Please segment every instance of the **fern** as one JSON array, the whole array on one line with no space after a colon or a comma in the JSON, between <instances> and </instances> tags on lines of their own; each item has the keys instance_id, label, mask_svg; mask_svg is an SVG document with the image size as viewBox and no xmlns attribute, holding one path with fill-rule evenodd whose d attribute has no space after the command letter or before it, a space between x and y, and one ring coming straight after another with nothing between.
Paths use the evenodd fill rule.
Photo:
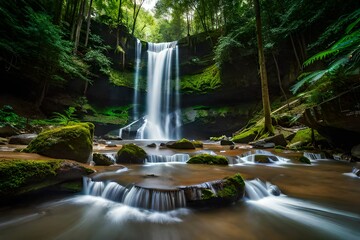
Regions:
<instances>
[{"instance_id":1,"label":"fern","mask_svg":"<svg viewBox=\"0 0 360 240\"><path fill-rule=\"evenodd\" d=\"M52 118L54 122L58 123L60 125L67 125L71 122L78 122L77 118L76 120L75 110L77 110L73 107L69 107L68 109L64 111L64 114L62 114L58 112L54 112L54 117Z\"/></svg>"}]
</instances>

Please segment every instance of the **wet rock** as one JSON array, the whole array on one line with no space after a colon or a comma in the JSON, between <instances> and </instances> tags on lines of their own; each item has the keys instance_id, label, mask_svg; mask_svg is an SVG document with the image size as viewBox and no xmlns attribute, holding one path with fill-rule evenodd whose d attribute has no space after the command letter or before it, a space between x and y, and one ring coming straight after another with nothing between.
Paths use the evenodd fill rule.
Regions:
<instances>
[{"instance_id":1,"label":"wet rock","mask_svg":"<svg viewBox=\"0 0 360 240\"><path fill-rule=\"evenodd\" d=\"M142 164L144 163L147 156L146 152L141 148L134 144L126 144L122 146L122 148L117 152L116 159L116 163L127 163Z\"/></svg>"},{"instance_id":2,"label":"wet rock","mask_svg":"<svg viewBox=\"0 0 360 240\"><path fill-rule=\"evenodd\" d=\"M275 143L262 141L258 141L254 143L250 143L250 145L254 146L256 148L273 148L275 147Z\"/></svg>"},{"instance_id":3,"label":"wet rock","mask_svg":"<svg viewBox=\"0 0 360 240\"><path fill-rule=\"evenodd\" d=\"M232 141L228 140L220 140L220 145L224 146L225 145L234 145L236 144Z\"/></svg>"},{"instance_id":4,"label":"wet rock","mask_svg":"<svg viewBox=\"0 0 360 240\"><path fill-rule=\"evenodd\" d=\"M272 163L276 161L278 161L277 157L272 155L268 155L256 154L254 157L254 162L257 163Z\"/></svg>"},{"instance_id":5,"label":"wet rock","mask_svg":"<svg viewBox=\"0 0 360 240\"><path fill-rule=\"evenodd\" d=\"M193 140L191 141L196 148L203 148L203 142L197 140Z\"/></svg>"},{"instance_id":6,"label":"wet rock","mask_svg":"<svg viewBox=\"0 0 360 240\"><path fill-rule=\"evenodd\" d=\"M117 147L117 145L113 143L109 142L111 143L106 144L105 148L106 147Z\"/></svg>"},{"instance_id":7,"label":"wet rock","mask_svg":"<svg viewBox=\"0 0 360 240\"><path fill-rule=\"evenodd\" d=\"M86 163L92 151L93 136L94 130L94 125L91 123L77 123L77 124L60 127L56 128L46 131L41 132L23 151L33 153L37 153L42 155L59 159L69 159L84 163Z\"/></svg>"},{"instance_id":8,"label":"wet rock","mask_svg":"<svg viewBox=\"0 0 360 240\"><path fill-rule=\"evenodd\" d=\"M179 149L194 149L196 148L192 142L190 140L183 138L183 139L176 141L170 141L166 143L166 145L168 148Z\"/></svg>"},{"instance_id":9,"label":"wet rock","mask_svg":"<svg viewBox=\"0 0 360 240\"><path fill-rule=\"evenodd\" d=\"M5 126L0 126L0 136L3 137L9 137L14 135L18 135L20 133L19 130L14 127L7 125Z\"/></svg>"},{"instance_id":10,"label":"wet rock","mask_svg":"<svg viewBox=\"0 0 360 240\"><path fill-rule=\"evenodd\" d=\"M257 141L252 142L249 144L257 147L267 148L271 148L277 146L284 146L284 148L287 144L287 142L283 134L277 134L279 135L272 136L265 138L261 139L258 141Z\"/></svg>"},{"instance_id":11,"label":"wet rock","mask_svg":"<svg viewBox=\"0 0 360 240\"><path fill-rule=\"evenodd\" d=\"M358 177L360 177L360 169L356 167L353 167L352 172L353 173Z\"/></svg>"},{"instance_id":12,"label":"wet rock","mask_svg":"<svg viewBox=\"0 0 360 240\"><path fill-rule=\"evenodd\" d=\"M147 147L154 148L156 148L158 146L154 143L150 143L152 144L148 144Z\"/></svg>"},{"instance_id":13,"label":"wet rock","mask_svg":"<svg viewBox=\"0 0 360 240\"><path fill-rule=\"evenodd\" d=\"M187 162L189 164L207 164L214 165L228 165L228 161L226 157L225 156L217 155L204 154L200 154L190 158Z\"/></svg>"},{"instance_id":14,"label":"wet rock","mask_svg":"<svg viewBox=\"0 0 360 240\"><path fill-rule=\"evenodd\" d=\"M99 153L93 153L93 160L95 164L95 165L100 166L109 166L113 164L113 160L112 162L111 159L107 156L103 154Z\"/></svg>"},{"instance_id":15,"label":"wet rock","mask_svg":"<svg viewBox=\"0 0 360 240\"><path fill-rule=\"evenodd\" d=\"M300 157L299 161L303 163L310 164L311 164L311 160L308 158L304 156L303 156L301 157Z\"/></svg>"},{"instance_id":16,"label":"wet rock","mask_svg":"<svg viewBox=\"0 0 360 240\"><path fill-rule=\"evenodd\" d=\"M197 208L219 207L228 205L232 203L237 201L243 197L245 192L245 183L241 175L237 173L235 175L216 181L190 186L182 187L184 191L187 204L187 206Z\"/></svg>"},{"instance_id":17,"label":"wet rock","mask_svg":"<svg viewBox=\"0 0 360 240\"><path fill-rule=\"evenodd\" d=\"M11 136L9 140L9 144L22 145L27 145L33 140L37 137L37 134L21 134L19 135Z\"/></svg>"},{"instance_id":18,"label":"wet rock","mask_svg":"<svg viewBox=\"0 0 360 240\"><path fill-rule=\"evenodd\" d=\"M107 144L107 141L105 139L101 139L97 141L99 144L105 144L103 145Z\"/></svg>"}]
</instances>

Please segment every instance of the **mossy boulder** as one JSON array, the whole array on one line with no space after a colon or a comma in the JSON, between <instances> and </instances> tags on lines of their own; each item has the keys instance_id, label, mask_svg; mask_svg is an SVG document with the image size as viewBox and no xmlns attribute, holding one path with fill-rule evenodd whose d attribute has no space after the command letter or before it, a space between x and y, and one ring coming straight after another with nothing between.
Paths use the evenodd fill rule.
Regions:
<instances>
[{"instance_id":1,"label":"mossy boulder","mask_svg":"<svg viewBox=\"0 0 360 240\"><path fill-rule=\"evenodd\" d=\"M84 163L86 163L92 151L93 136L94 130L94 125L91 123L77 123L77 124L60 127L45 131L40 133L23 151L26 152L37 153L46 156L61 159L69 159Z\"/></svg>"},{"instance_id":2,"label":"mossy boulder","mask_svg":"<svg viewBox=\"0 0 360 240\"><path fill-rule=\"evenodd\" d=\"M0 159L0 196L2 201L21 194L34 192L63 182L76 180L81 183L82 179L82 176L93 173L93 170L84 167L74 162L62 160L35 160L13 159Z\"/></svg>"},{"instance_id":3,"label":"mossy boulder","mask_svg":"<svg viewBox=\"0 0 360 240\"><path fill-rule=\"evenodd\" d=\"M93 162L95 162L95 165L100 166L109 166L113 164L114 164L112 160L107 156L103 154L99 153L93 153Z\"/></svg>"},{"instance_id":4,"label":"mossy boulder","mask_svg":"<svg viewBox=\"0 0 360 240\"><path fill-rule=\"evenodd\" d=\"M198 140L193 140L191 141L196 148L203 148L203 142Z\"/></svg>"},{"instance_id":5,"label":"mossy boulder","mask_svg":"<svg viewBox=\"0 0 360 240\"><path fill-rule=\"evenodd\" d=\"M312 143L313 139L312 138L312 132L311 128L305 128L307 129L303 129L296 132L296 134L289 144L289 148L291 146L302 146L300 147L308 146ZM314 140L315 142L326 141L326 139L322 136L315 130L314 131Z\"/></svg>"},{"instance_id":6,"label":"mossy boulder","mask_svg":"<svg viewBox=\"0 0 360 240\"><path fill-rule=\"evenodd\" d=\"M196 148L194 144L194 143L187 139L183 138L183 139L176 141L171 141L166 143L166 145L168 148L179 149L194 149Z\"/></svg>"},{"instance_id":7,"label":"mossy boulder","mask_svg":"<svg viewBox=\"0 0 360 240\"><path fill-rule=\"evenodd\" d=\"M142 164L144 163L147 156L147 153L141 148L134 144L126 144L122 146L122 147L117 153L116 158L116 162L119 163L127 163Z\"/></svg>"},{"instance_id":8,"label":"mossy boulder","mask_svg":"<svg viewBox=\"0 0 360 240\"><path fill-rule=\"evenodd\" d=\"M200 154L190 158L187 162L189 164L208 164L213 165L211 164L218 165L228 165L228 161L226 157L225 156L217 155L204 154Z\"/></svg>"},{"instance_id":9,"label":"mossy boulder","mask_svg":"<svg viewBox=\"0 0 360 240\"><path fill-rule=\"evenodd\" d=\"M301 156L299 159L300 162L307 164L311 164L311 160L308 158L304 156Z\"/></svg>"},{"instance_id":10,"label":"mossy boulder","mask_svg":"<svg viewBox=\"0 0 360 240\"><path fill-rule=\"evenodd\" d=\"M240 199L244 196L245 190L245 183L241 175L238 173L230 177L227 177L221 180L206 183L192 186L187 186L182 189L184 189L185 197L187 202L187 206L196 208L200 208L219 207L228 205ZM209 186L209 188L203 187L205 186Z\"/></svg>"},{"instance_id":11,"label":"mossy boulder","mask_svg":"<svg viewBox=\"0 0 360 240\"><path fill-rule=\"evenodd\" d=\"M264 127L261 125L254 125L254 126L243 130L235 135L231 140L236 143L247 143L259 138L262 134L264 131ZM267 134L266 136L263 137L267 137Z\"/></svg>"}]
</instances>

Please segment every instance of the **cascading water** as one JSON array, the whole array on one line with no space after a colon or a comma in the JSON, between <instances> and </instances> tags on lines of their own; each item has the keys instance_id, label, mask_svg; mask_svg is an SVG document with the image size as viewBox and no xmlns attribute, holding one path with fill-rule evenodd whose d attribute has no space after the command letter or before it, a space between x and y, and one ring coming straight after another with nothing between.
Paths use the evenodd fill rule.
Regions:
<instances>
[{"instance_id":1,"label":"cascading water","mask_svg":"<svg viewBox=\"0 0 360 240\"><path fill-rule=\"evenodd\" d=\"M146 158L146 163L186 163L190 158L191 157L187 154L175 154L170 156L160 155L148 155L147 160Z\"/></svg>"},{"instance_id":2,"label":"cascading water","mask_svg":"<svg viewBox=\"0 0 360 240\"><path fill-rule=\"evenodd\" d=\"M179 132L180 120L179 72L179 66L177 42L169 42L165 43L148 43L148 61L147 94L146 119L142 127L138 129L137 137L147 139L178 139L180 136ZM174 76L172 68L173 64L173 53L175 49L175 63L176 67ZM171 80L175 78L175 83Z\"/></svg>"},{"instance_id":3,"label":"cascading water","mask_svg":"<svg viewBox=\"0 0 360 240\"><path fill-rule=\"evenodd\" d=\"M134 120L137 120L139 117L138 104L139 106L139 97L138 93L139 89L139 78L140 70L141 56L142 44L140 40L138 39L136 39L136 45L135 52L136 58L135 63L136 61L135 70L134 89L134 94L133 105L134 103L133 110L133 116Z\"/></svg>"}]
</instances>

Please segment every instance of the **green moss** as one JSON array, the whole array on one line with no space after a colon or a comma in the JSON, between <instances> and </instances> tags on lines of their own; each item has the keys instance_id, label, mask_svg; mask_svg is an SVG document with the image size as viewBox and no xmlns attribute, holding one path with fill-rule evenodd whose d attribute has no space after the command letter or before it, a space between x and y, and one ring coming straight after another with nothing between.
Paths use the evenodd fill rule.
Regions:
<instances>
[{"instance_id":1,"label":"green moss","mask_svg":"<svg viewBox=\"0 0 360 240\"><path fill-rule=\"evenodd\" d=\"M60 190L70 192L75 192L73 193L80 192L81 192L83 187L82 182L80 181L70 181L72 182L67 182L60 184Z\"/></svg>"},{"instance_id":2,"label":"green moss","mask_svg":"<svg viewBox=\"0 0 360 240\"><path fill-rule=\"evenodd\" d=\"M113 164L113 163L109 157L103 154L99 153L93 153L93 162L95 162L95 165L100 166L109 166Z\"/></svg>"},{"instance_id":3,"label":"green moss","mask_svg":"<svg viewBox=\"0 0 360 240\"><path fill-rule=\"evenodd\" d=\"M216 197L216 195L209 189L203 189L202 188L201 197L202 200L206 200Z\"/></svg>"},{"instance_id":4,"label":"green moss","mask_svg":"<svg viewBox=\"0 0 360 240\"><path fill-rule=\"evenodd\" d=\"M228 165L228 161L226 157L225 156L217 155L204 154L200 154L190 158L187 162L187 163L192 164L205 164L224 165Z\"/></svg>"},{"instance_id":5,"label":"green moss","mask_svg":"<svg viewBox=\"0 0 360 240\"><path fill-rule=\"evenodd\" d=\"M173 142L173 141L167 143L167 147L175 149L194 149L196 148L194 144L194 143L189 140L185 138L181 139L177 141Z\"/></svg>"},{"instance_id":6,"label":"green moss","mask_svg":"<svg viewBox=\"0 0 360 240\"><path fill-rule=\"evenodd\" d=\"M247 143L254 140L260 136L266 137L263 135L264 129L264 127L258 124L254 126L246 129L235 135L232 139L233 142L238 143Z\"/></svg>"},{"instance_id":7,"label":"green moss","mask_svg":"<svg viewBox=\"0 0 360 240\"><path fill-rule=\"evenodd\" d=\"M45 131L41 133L29 144L27 148L22 151L29 152L38 153L42 155L57 158L72 159L81 162L87 162L89 156L92 150L92 146L94 130L94 125L91 123L75 123L77 124L60 127Z\"/></svg>"},{"instance_id":8,"label":"green moss","mask_svg":"<svg viewBox=\"0 0 360 240\"><path fill-rule=\"evenodd\" d=\"M62 160L16 160L0 159L0 196L14 195L23 192L25 188L35 183L40 183L46 179L56 176L56 171L61 167Z\"/></svg>"},{"instance_id":9,"label":"green moss","mask_svg":"<svg viewBox=\"0 0 360 240\"><path fill-rule=\"evenodd\" d=\"M245 183L242 177L239 173L236 174L230 177L225 178L225 181L223 185L223 189L219 191L218 191L217 195L220 197L225 198L230 198L239 196L240 194L244 192Z\"/></svg>"},{"instance_id":10,"label":"green moss","mask_svg":"<svg viewBox=\"0 0 360 240\"><path fill-rule=\"evenodd\" d=\"M300 162L308 164L311 164L310 158L309 160L307 157L303 156L301 156L299 160Z\"/></svg>"},{"instance_id":11,"label":"green moss","mask_svg":"<svg viewBox=\"0 0 360 240\"><path fill-rule=\"evenodd\" d=\"M193 140L190 142L194 144L193 145L197 148L203 148L203 142L198 140Z\"/></svg>"},{"instance_id":12,"label":"green moss","mask_svg":"<svg viewBox=\"0 0 360 240\"><path fill-rule=\"evenodd\" d=\"M217 137L210 137L211 142L212 141L216 141L225 140L228 138L224 135Z\"/></svg>"},{"instance_id":13,"label":"green moss","mask_svg":"<svg viewBox=\"0 0 360 240\"><path fill-rule=\"evenodd\" d=\"M110 82L116 86L134 88L134 73L132 72L122 71L122 72L112 69L110 71L110 79L109 77ZM146 84L145 79L141 76L139 76L139 89L144 90L146 89Z\"/></svg>"},{"instance_id":14,"label":"green moss","mask_svg":"<svg viewBox=\"0 0 360 240\"><path fill-rule=\"evenodd\" d=\"M141 148L136 145L131 143L132 144L127 144L123 145L121 149L118 151L117 156L117 163L144 163L146 156L147 158L147 153Z\"/></svg>"},{"instance_id":15,"label":"green moss","mask_svg":"<svg viewBox=\"0 0 360 240\"><path fill-rule=\"evenodd\" d=\"M290 144L292 144L298 142L302 142L304 146L305 145L310 144L312 141L311 132L311 128L306 128L308 129L304 129L297 131L295 137L291 140ZM315 141L321 141L325 139L325 138L320 135L315 129L314 132Z\"/></svg>"},{"instance_id":16,"label":"green moss","mask_svg":"<svg viewBox=\"0 0 360 240\"><path fill-rule=\"evenodd\" d=\"M215 64L207 68L201 73L200 74L183 76L181 80L181 90L183 93L200 94L211 92L217 89L222 85L219 68L215 65Z\"/></svg>"}]
</instances>

